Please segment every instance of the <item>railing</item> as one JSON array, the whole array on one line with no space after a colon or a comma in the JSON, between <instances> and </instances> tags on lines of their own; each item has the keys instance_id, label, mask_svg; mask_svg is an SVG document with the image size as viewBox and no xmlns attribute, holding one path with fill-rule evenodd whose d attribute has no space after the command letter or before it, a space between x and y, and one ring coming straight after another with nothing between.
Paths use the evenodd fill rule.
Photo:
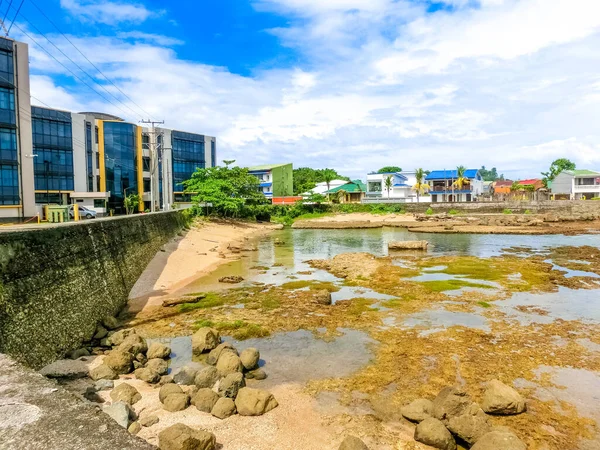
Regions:
<instances>
[{"instance_id":1,"label":"railing","mask_svg":"<svg viewBox=\"0 0 600 450\"><path fill-rule=\"evenodd\" d=\"M469 185L467 185L460 187L460 188L456 186L452 187L453 186L433 186L430 188L430 192L444 192L461 191L473 191L473 187Z\"/></svg>"},{"instance_id":2,"label":"railing","mask_svg":"<svg viewBox=\"0 0 600 450\"><path fill-rule=\"evenodd\" d=\"M600 184L595 184L591 185L575 185L575 190L580 191L587 191L591 190L592 191L596 191L600 190Z\"/></svg>"}]
</instances>

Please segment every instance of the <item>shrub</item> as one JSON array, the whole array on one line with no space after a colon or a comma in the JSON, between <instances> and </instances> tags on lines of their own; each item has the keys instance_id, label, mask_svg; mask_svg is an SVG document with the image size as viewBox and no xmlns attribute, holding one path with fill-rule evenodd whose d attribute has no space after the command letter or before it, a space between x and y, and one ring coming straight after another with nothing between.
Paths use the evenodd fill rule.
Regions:
<instances>
[{"instance_id":1,"label":"shrub","mask_svg":"<svg viewBox=\"0 0 600 450\"><path fill-rule=\"evenodd\" d=\"M434 213L433 209L430 207L429 207L426 212L426 215L433 215Z\"/></svg>"},{"instance_id":2,"label":"shrub","mask_svg":"<svg viewBox=\"0 0 600 450\"><path fill-rule=\"evenodd\" d=\"M532 213L530 210L526 210L524 213L524 214L529 215L533 214Z\"/></svg>"},{"instance_id":3,"label":"shrub","mask_svg":"<svg viewBox=\"0 0 600 450\"><path fill-rule=\"evenodd\" d=\"M503 214L505 214L509 215L513 213L514 212L510 209L504 209L503 212Z\"/></svg>"},{"instance_id":4,"label":"shrub","mask_svg":"<svg viewBox=\"0 0 600 450\"><path fill-rule=\"evenodd\" d=\"M450 215L455 215L459 214L459 211L454 209L451 209L449 212Z\"/></svg>"}]
</instances>

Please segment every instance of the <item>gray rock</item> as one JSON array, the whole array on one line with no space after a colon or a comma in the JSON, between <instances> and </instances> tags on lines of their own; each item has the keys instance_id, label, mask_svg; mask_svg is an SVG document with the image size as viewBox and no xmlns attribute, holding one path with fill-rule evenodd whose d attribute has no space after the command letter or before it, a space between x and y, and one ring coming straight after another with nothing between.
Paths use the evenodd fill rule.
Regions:
<instances>
[{"instance_id":1,"label":"gray rock","mask_svg":"<svg viewBox=\"0 0 600 450\"><path fill-rule=\"evenodd\" d=\"M469 395L463 390L457 387L445 387L433 401L433 416L439 420L446 421L450 419L450 417L459 416L467 412L473 403Z\"/></svg>"},{"instance_id":2,"label":"gray rock","mask_svg":"<svg viewBox=\"0 0 600 450\"><path fill-rule=\"evenodd\" d=\"M115 402L123 402L127 404L132 405L141 400L141 395L136 388L127 383L120 383L110 394L110 398Z\"/></svg>"},{"instance_id":3,"label":"gray rock","mask_svg":"<svg viewBox=\"0 0 600 450\"><path fill-rule=\"evenodd\" d=\"M224 419L230 417L236 413L236 407L234 401L230 398L223 397L218 399L211 411L212 415L220 419Z\"/></svg>"},{"instance_id":4,"label":"gray rock","mask_svg":"<svg viewBox=\"0 0 600 450\"><path fill-rule=\"evenodd\" d=\"M118 379L118 374L113 370L105 364L101 364L93 369L89 372L89 376L92 380L96 381L103 380L113 380Z\"/></svg>"},{"instance_id":5,"label":"gray rock","mask_svg":"<svg viewBox=\"0 0 600 450\"><path fill-rule=\"evenodd\" d=\"M159 418L155 415L151 415L146 417L139 419L139 423L144 427L150 427L158 423L159 422Z\"/></svg>"},{"instance_id":6,"label":"gray rock","mask_svg":"<svg viewBox=\"0 0 600 450\"><path fill-rule=\"evenodd\" d=\"M220 377L218 370L214 367L210 366L211 367L206 367L197 372L195 379L195 385L199 388L212 388L219 379Z\"/></svg>"},{"instance_id":7,"label":"gray rock","mask_svg":"<svg viewBox=\"0 0 600 450\"><path fill-rule=\"evenodd\" d=\"M401 410L401 414L407 419L413 422L418 423L432 416L433 408L433 404L430 400L424 399L416 399L408 405L404 406Z\"/></svg>"},{"instance_id":8,"label":"gray rock","mask_svg":"<svg viewBox=\"0 0 600 450\"><path fill-rule=\"evenodd\" d=\"M109 342L111 346L118 346L128 337L133 334L137 334L135 329L125 329L114 332L110 332L106 335Z\"/></svg>"},{"instance_id":9,"label":"gray rock","mask_svg":"<svg viewBox=\"0 0 600 450\"><path fill-rule=\"evenodd\" d=\"M106 328L99 324L96 329L93 339L102 339L106 337L108 333L108 331Z\"/></svg>"},{"instance_id":10,"label":"gray rock","mask_svg":"<svg viewBox=\"0 0 600 450\"><path fill-rule=\"evenodd\" d=\"M451 434L440 420L433 418L427 418L418 424L415 429L414 439L418 442L428 445L437 449L446 450L457 450L456 442Z\"/></svg>"},{"instance_id":11,"label":"gray rock","mask_svg":"<svg viewBox=\"0 0 600 450\"><path fill-rule=\"evenodd\" d=\"M170 375L163 375L162 377L161 375L161 380L159 381L158 386L164 386L162 385L174 383L173 377Z\"/></svg>"},{"instance_id":12,"label":"gray rock","mask_svg":"<svg viewBox=\"0 0 600 450\"><path fill-rule=\"evenodd\" d=\"M130 424L128 428L128 432L131 434L136 435L140 432L142 428L141 424L137 421Z\"/></svg>"},{"instance_id":13,"label":"gray rock","mask_svg":"<svg viewBox=\"0 0 600 450\"><path fill-rule=\"evenodd\" d=\"M73 360L77 360L79 358L83 357L90 356L90 351L86 348L79 348L69 353L69 358Z\"/></svg>"},{"instance_id":14,"label":"gray rock","mask_svg":"<svg viewBox=\"0 0 600 450\"><path fill-rule=\"evenodd\" d=\"M145 339L140 336L136 334L131 334L126 337L122 343L118 346L118 350L136 355L140 353L146 353L148 349Z\"/></svg>"},{"instance_id":15,"label":"gray rock","mask_svg":"<svg viewBox=\"0 0 600 450\"><path fill-rule=\"evenodd\" d=\"M113 330L119 327L119 322L115 317L110 316L106 317L102 320L102 325L108 330Z\"/></svg>"},{"instance_id":16,"label":"gray rock","mask_svg":"<svg viewBox=\"0 0 600 450\"><path fill-rule=\"evenodd\" d=\"M118 349L112 351L105 357L103 362L117 374L127 374L131 372L133 368L133 361L134 357L131 353L122 351Z\"/></svg>"},{"instance_id":17,"label":"gray rock","mask_svg":"<svg viewBox=\"0 0 600 450\"><path fill-rule=\"evenodd\" d=\"M177 371L173 376L173 379L176 384L187 385L194 385L195 381L195 378L197 374L197 370L194 368L188 366L184 366Z\"/></svg>"},{"instance_id":18,"label":"gray rock","mask_svg":"<svg viewBox=\"0 0 600 450\"><path fill-rule=\"evenodd\" d=\"M246 378L251 379L259 380L263 380L267 378L267 376L266 372L262 369L256 369L246 373Z\"/></svg>"},{"instance_id":19,"label":"gray rock","mask_svg":"<svg viewBox=\"0 0 600 450\"><path fill-rule=\"evenodd\" d=\"M332 303L332 298L331 293L327 290L318 290L313 293L313 298L316 303L323 305L331 305Z\"/></svg>"},{"instance_id":20,"label":"gray rock","mask_svg":"<svg viewBox=\"0 0 600 450\"><path fill-rule=\"evenodd\" d=\"M146 364L146 368L150 369L154 371L160 375L166 375L168 371L168 364L165 360L157 358L152 358L154 359L149 359L147 363Z\"/></svg>"},{"instance_id":21,"label":"gray rock","mask_svg":"<svg viewBox=\"0 0 600 450\"><path fill-rule=\"evenodd\" d=\"M91 402L98 403L103 403L105 402L103 398L97 394L95 387L88 386L83 394L84 398Z\"/></svg>"},{"instance_id":22,"label":"gray rock","mask_svg":"<svg viewBox=\"0 0 600 450\"><path fill-rule=\"evenodd\" d=\"M243 416L258 416L266 413L277 407L278 403L272 394L263 390L245 387L240 389L236 398L235 401L236 408L239 414Z\"/></svg>"},{"instance_id":23,"label":"gray rock","mask_svg":"<svg viewBox=\"0 0 600 450\"><path fill-rule=\"evenodd\" d=\"M137 379L144 381L150 384L157 384L160 380L160 376L157 372L150 368L138 368L134 373Z\"/></svg>"},{"instance_id":24,"label":"gray rock","mask_svg":"<svg viewBox=\"0 0 600 450\"><path fill-rule=\"evenodd\" d=\"M184 410L188 407L190 403L190 399L188 395L184 393L178 394L179 393L174 393L169 395L164 399L163 406L164 409L170 412L175 412Z\"/></svg>"},{"instance_id":25,"label":"gray rock","mask_svg":"<svg viewBox=\"0 0 600 450\"><path fill-rule=\"evenodd\" d=\"M191 402L198 410L203 412L210 413L215 405L219 399L219 396L215 392L208 388L199 389L195 396L193 397Z\"/></svg>"},{"instance_id":26,"label":"gray rock","mask_svg":"<svg viewBox=\"0 0 600 450\"><path fill-rule=\"evenodd\" d=\"M526 409L526 403L522 396L514 389L495 379L488 382L485 391L482 404L482 408L487 414L506 415L511 415L523 413Z\"/></svg>"},{"instance_id":27,"label":"gray rock","mask_svg":"<svg viewBox=\"0 0 600 450\"><path fill-rule=\"evenodd\" d=\"M479 438L477 442L471 448L471 450L527 450L527 446L513 433L504 429L500 430L495 430L488 433Z\"/></svg>"},{"instance_id":28,"label":"gray rock","mask_svg":"<svg viewBox=\"0 0 600 450\"><path fill-rule=\"evenodd\" d=\"M135 414L131 409L129 405L123 402L115 402L110 405L102 407L103 412L110 416L114 420L122 427L126 429L129 427L130 420L134 420Z\"/></svg>"},{"instance_id":29,"label":"gray rock","mask_svg":"<svg viewBox=\"0 0 600 450\"><path fill-rule=\"evenodd\" d=\"M484 435L492 431L492 427L488 420L482 410L480 414L473 415L469 414L464 414L460 416L450 417L447 428L456 436L470 445L474 444Z\"/></svg>"},{"instance_id":30,"label":"gray rock","mask_svg":"<svg viewBox=\"0 0 600 450\"><path fill-rule=\"evenodd\" d=\"M159 399L161 403L163 403L167 396L171 395L172 394L182 394L184 393L180 386L176 384L169 383L162 386L159 391Z\"/></svg>"},{"instance_id":31,"label":"gray rock","mask_svg":"<svg viewBox=\"0 0 600 450\"><path fill-rule=\"evenodd\" d=\"M200 329L192 335L192 350L194 355L198 355L202 354L214 349L219 345L220 341L220 335L218 331L211 328L205 327Z\"/></svg>"},{"instance_id":32,"label":"gray rock","mask_svg":"<svg viewBox=\"0 0 600 450\"><path fill-rule=\"evenodd\" d=\"M242 372L243 368L242 362L238 356L231 352L223 352L220 356L218 361L216 367L219 372L220 376L225 376L231 373Z\"/></svg>"},{"instance_id":33,"label":"gray rock","mask_svg":"<svg viewBox=\"0 0 600 450\"><path fill-rule=\"evenodd\" d=\"M253 370L257 368L259 363L260 355L259 351L255 348L247 348L240 353L239 357L243 365L246 370Z\"/></svg>"},{"instance_id":34,"label":"gray rock","mask_svg":"<svg viewBox=\"0 0 600 450\"><path fill-rule=\"evenodd\" d=\"M218 345L215 349L211 350L207 358L207 363L211 365L216 365L220 356L222 352L227 351L233 351L237 356L237 352L231 343L225 342Z\"/></svg>"},{"instance_id":35,"label":"gray rock","mask_svg":"<svg viewBox=\"0 0 600 450\"><path fill-rule=\"evenodd\" d=\"M195 430L183 424L176 424L158 433L160 450L216 450L216 438L214 434L201 430Z\"/></svg>"},{"instance_id":36,"label":"gray rock","mask_svg":"<svg viewBox=\"0 0 600 450\"><path fill-rule=\"evenodd\" d=\"M240 389L246 386L245 380L243 374L239 372L237 372L228 375L220 381L218 390L218 394L223 397L227 397L233 399L235 399Z\"/></svg>"},{"instance_id":37,"label":"gray rock","mask_svg":"<svg viewBox=\"0 0 600 450\"><path fill-rule=\"evenodd\" d=\"M166 359L170 357L171 352L171 348L164 344L155 342L150 345L148 349L147 355L148 359L152 359L156 358L161 359Z\"/></svg>"},{"instance_id":38,"label":"gray rock","mask_svg":"<svg viewBox=\"0 0 600 450\"><path fill-rule=\"evenodd\" d=\"M114 388L114 383L112 380L108 379L100 379L95 383L94 387L96 391L101 391L110 390Z\"/></svg>"},{"instance_id":39,"label":"gray rock","mask_svg":"<svg viewBox=\"0 0 600 450\"><path fill-rule=\"evenodd\" d=\"M67 359L68 360L58 360L46 366L40 370L40 374L41 374L49 378L63 378L74 379L87 377L89 372L88 363L84 361Z\"/></svg>"},{"instance_id":40,"label":"gray rock","mask_svg":"<svg viewBox=\"0 0 600 450\"><path fill-rule=\"evenodd\" d=\"M347 436L341 444L338 450L369 450L365 443L360 439L354 436Z\"/></svg>"}]
</instances>

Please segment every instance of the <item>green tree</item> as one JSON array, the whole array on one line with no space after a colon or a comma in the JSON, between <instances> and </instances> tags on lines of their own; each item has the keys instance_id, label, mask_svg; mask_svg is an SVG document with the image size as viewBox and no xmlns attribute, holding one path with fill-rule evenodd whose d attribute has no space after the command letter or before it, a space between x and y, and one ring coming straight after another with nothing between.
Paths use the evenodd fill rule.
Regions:
<instances>
[{"instance_id":1,"label":"green tree","mask_svg":"<svg viewBox=\"0 0 600 450\"><path fill-rule=\"evenodd\" d=\"M504 180L504 176L503 174L499 175L498 174L496 167L494 167L490 170L487 170L485 166L481 166L480 173L484 181L491 181Z\"/></svg>"},{"instance_id":2,"label":"green tree","mask_svg":"<svg viewBox=\"0 0 600 450\"><path fill-rule=\"evenodd\" d=\"M297 194L308 192L315 188L316 184L325 181L324 173L329 173L326 171L334 171L336 175L333 179L350 180L349 178L341 175L332 169L314 169L306 167L294 169L293 174L293 179L294 193Z\"/></svg>"},{"instance_id":3,"label":"green tree","mask_svg":"<svg viewBox=\"0 0 600 450\"><path fill-rule=\"evenodd\" d=\"M324 169L322 172L323 181L326 183L328 192L330 189L330 185L331 181L335 180L337 176L338 175L336 171L332 169ZM329 193L328 196L329 198Z\"/></svg>"},{"instance_id":4,"label":"green tree","mask_svg":"<svg viewBox=\"0 0 600 450\"><path fill-rule=\"evenodd\" d=\"M129 215L134 213L135 211L139 206L141 199L139 195L137 194L128 194L124 199L124 206L126 210L126 214Z\"/></svg>"},{"instance_id":5,"label":"green tree","mask_svg":"<svg viewBox=\"0 0 600 450\"><path fill-rule=\"evenodd\" d=\"M426 172L421 168L415 169L416 184L412 187L416 191L417 197L417 202L419 202L420 196L431 187L425 183Z\"/></svg>"},{"instance_id":6,"label":"green tree","mask_svg":"<svg viewBox=\"0 0 600 450\"><path fill-rule=\"evenodd\" d=\"M561 158L552 162L548 172L542 172L544 185L547 187L549 181L553 181L557 175L566 170L576 170L576 164L566 158Z\"/></svg>"},{"instance_id":7,"label":"green tree","mask_svg":"<svg viewBox=\"0 0 600 450\"><path fill-rule=\"evenodd\" d=\"M219 166L196 170L190 179L184 182L185 192L192 194L192 201L199 207L204 207L207 214L210 210L214 215L225 217L239 217L245 206L266 204L267 201L259 189L259 179L248 172L247 168L229 167L235 161L226 161L224 166Z\"/></svg>"},{"instance_id":8,"label":"green tree","mask_svg":"<svg viewBox=\"0 0 600 450\"><path fill-rule=\"evenodd\" d=\"M380 169L376 172L381 174L384 173L395 173L403 171L401 170L403 169L397 166L386 166Z\"/></svg>"},{"instance_id":9,"label":"green tree","mask_svg":"<svg viewBox=\"0 0 600 450\"><path fill-rule=\"evenodd\" d=\"M457 169L457 176L455 182L454 180L454 184L459 190L463 188L463 186L470 184L470 180L465 176L466 170L467 169L463 166L458 166Z\"/></svg>"},{"instance_id":10,"label":"green tree","mask_svg":"<svg viewBox=\"0 0 600 450\"><path fill-rule=\"evenodd\" d=\"M393 177L391 176L385 177L384 184L386 191L387 189L388 199L390 198L390 192L392 188L393 184Z\"/></svg>"}]
</instances>

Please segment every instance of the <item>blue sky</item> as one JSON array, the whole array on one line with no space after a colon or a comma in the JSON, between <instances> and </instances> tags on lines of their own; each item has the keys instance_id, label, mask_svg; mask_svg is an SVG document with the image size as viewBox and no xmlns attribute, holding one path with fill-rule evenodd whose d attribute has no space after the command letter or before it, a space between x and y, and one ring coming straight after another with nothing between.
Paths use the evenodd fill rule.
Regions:
<instances>
[{"instance_id":1,"label":"blue sky","mask_svg":"<svg viewBox=\"0 0 600 450\"><path fill-rule=\"evenodd\" d=\"M357 178L384 165L398 165L406 169L487 165L514 178L535 176L555 158L569 156L582 168L600 169L600 134L597 123L600 107L600 2L594 0L224 0L217 1L99 0L26 0L10 36L30 43L31 92L39 102L69 110L102 110L136 121L147 115L167 121L165 126L217 136L220 159L235 158L241 165L291 161L296 166L331 167ZM71 45L36 8L35 3L79 49L119 87L107 82ZM67 60L41 33L79 65ZM74 77L73 73L100 92L102 97ZM8 16L9 22L19 2L15 0ZM45 49L66 66L68 70L46 54ZM3 14L9 1L0 3Z\"/></svg>"}]
</instances>

